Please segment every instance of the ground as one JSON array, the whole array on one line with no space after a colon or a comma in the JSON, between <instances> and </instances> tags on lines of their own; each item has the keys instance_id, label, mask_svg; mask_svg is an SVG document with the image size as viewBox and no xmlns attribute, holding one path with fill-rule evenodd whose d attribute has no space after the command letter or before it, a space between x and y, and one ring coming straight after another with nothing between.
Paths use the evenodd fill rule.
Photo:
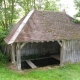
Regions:
<instances>
[{"instance_id":1,"label":"ground","mask_svg":"<svg viewBox=\"0 0 80 80\"><path fill-rule=\"evenodd\" d=\"M60 66L58 65L49 65L51 66L39 67L35 69L25 69L22 71L26 71L37 70L46 70L50 69L57 68ZM11 62L7 64L7 68L14 71L18 71L18 70L15 64L12 64Z\"/></svg>"},{"instance_id":2,"label":"ground","mask_svg":"<svg viewBox=\"0 0 80 80\"><path fill-rule=\"evenodd\" d=\"M6 65L0 62L0 80L80 80L80 63L70 64L68 64L64 66L50 66L49 68L49 66L37 68L35 69L28 69L20 71L18 71L16 67L14 66L16 65L13 65L10 63L7 64L7 68Z\"/></svg>"}]
</instances>

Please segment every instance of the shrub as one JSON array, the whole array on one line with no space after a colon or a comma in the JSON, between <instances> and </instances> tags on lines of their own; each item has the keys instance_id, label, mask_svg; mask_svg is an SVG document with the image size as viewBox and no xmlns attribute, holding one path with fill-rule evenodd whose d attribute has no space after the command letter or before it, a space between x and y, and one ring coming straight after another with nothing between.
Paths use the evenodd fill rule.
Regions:
<instances>
[{"instance_id":1,"label":"shrub","mask_svg":"<svg viewBox=\"0 0 80 80\"><path fill-rule=\"evenodd\" d=\"M80 21L76 19L72 21L75 23L80 23Z\"/></svg>"},{"instance_id":2,"label":"shrub","mask_svg":"<svg viewBox=\"0 0 80 80\"><path fill-rule=\"evenodd\" d=\"M1 27L0 28L0 50L4 52L5 45L6 45L4 41L4 39L6 36L8 32L7 28L6 30Z\"/></svg>"},{"instance_id":3,"label":"shrub","mask_svg":"<svg viewBox=\"0 0 80 80\"><path fill-rule=\"evenodd\" d=\"M3 54L0 50L0 62L5 63L9 61L9 55L7 54Z\"/></svg>"}]
</instances>

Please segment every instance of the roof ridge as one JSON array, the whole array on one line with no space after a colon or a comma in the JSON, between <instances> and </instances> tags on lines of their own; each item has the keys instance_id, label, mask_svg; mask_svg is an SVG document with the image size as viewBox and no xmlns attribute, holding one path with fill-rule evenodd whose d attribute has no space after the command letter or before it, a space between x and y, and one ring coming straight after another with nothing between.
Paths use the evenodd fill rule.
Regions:
<instances>
[{"instance_id":1,"label":"roof ridge","mask_svg":"<svg viewBox=\"0 0 80 80\"><path fill-rule=\"evenodd\" d=\"M12 44L15 40L24 26L33 13L34 11L35 10L31 10L24 19L21 24L22 25L19 25L18 29L17 29L12 37L8 43L8 44Z\"/></svg>"}]
</instances>

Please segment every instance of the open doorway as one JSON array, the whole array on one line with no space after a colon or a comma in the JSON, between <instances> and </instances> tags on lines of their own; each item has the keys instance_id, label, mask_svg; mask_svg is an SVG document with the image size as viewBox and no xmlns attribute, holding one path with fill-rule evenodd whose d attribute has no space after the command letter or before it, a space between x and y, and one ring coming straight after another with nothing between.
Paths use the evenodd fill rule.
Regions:
<instances>
[{"instance_id":1,"label":"open doorway","mask_svg":"<svg viewBox=\"0 0 80 80\"><path fill-rule=\"evenodd\" d=\"M32 63L38 67L42 67L40 66L44 67L42 66L54 65L58 64L59 66L60 62L60 46L58 42L56 41L53 42L51 41L47 42L40 43L42 42L37 43L33 42L35 43L27 43L23 48L21 52L23 52L21 53L23 58L25 59L23 61L22 59L22 66L23 70L25 65L26 68L31 68L27 61L26 60L26 59L31 61ZM23 53L24 51L26 53ZM25 58L24 57L25 55Z\"/></svg>"}]
</instances>

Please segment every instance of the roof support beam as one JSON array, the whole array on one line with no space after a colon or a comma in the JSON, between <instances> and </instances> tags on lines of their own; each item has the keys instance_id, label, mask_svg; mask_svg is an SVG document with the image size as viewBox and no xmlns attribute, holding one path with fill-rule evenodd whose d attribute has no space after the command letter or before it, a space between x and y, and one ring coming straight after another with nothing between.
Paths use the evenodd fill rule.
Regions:
<instances>
[{"instance_id":1,"label":"roof support beam","mask_svg":"<svg viewBox=\"0 0 80 80\"><path fill-rule=\"evenodd\" d=\"M58 42L61 47L62 47L62 42L61 44L60 40L56 41Z\"/></svg>"},{"instance_id":2,"label":"roof support beam","mask_svg":"<svg viewBox=\"0 0 80 80\"><path fill-rule=\"evenodd\" d=\"M27 43L22 43L20 47L21 50L25 45Z\"/></svg>"}]
</instances>

